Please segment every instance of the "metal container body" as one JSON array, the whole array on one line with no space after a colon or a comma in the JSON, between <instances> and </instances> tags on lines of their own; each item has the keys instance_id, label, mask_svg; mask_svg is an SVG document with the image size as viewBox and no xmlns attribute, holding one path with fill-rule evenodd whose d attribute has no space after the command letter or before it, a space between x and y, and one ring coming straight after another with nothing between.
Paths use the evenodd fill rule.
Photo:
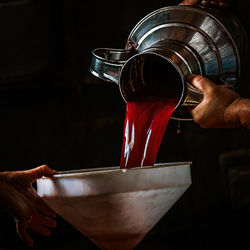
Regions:
<instances>
[{"instance_id":1,"label":"metal container body","mask_svg":"<svg viewBox=\"0 0 250 250\"><path fill-rule=\"evenodd\" d=\"M244 62L247 49L247 38L243 28L235 17L226 12L220 12L203 7L185 6L171 6L162 8L151 13L141 20L134 28L131 32L126 43L124 50L101 49L93 50L93 57L90 71L99 78L119 84L122 95L125 101L130 101L131 92L141 89L136 87L140 81L136 81L135 76L131 78L135 80L131 83L128 73L133 74L134 66L129 70L125 69L130 65L136 65L143 71L143 62L142 58L149 54L153 54L167 61L176 69L182 82L182 87L180 96L180 100L171 118L181 119L191 119L187 106L196 105L202 100L202 94L191 85L186 82L186 76L193 73L203 75L209 78L218 84L228 83L234 91L238 91L241 71L241 67ZM168 79L167 71L166 69L165 84L172 84Z\"/></svg>"}]
</instances>

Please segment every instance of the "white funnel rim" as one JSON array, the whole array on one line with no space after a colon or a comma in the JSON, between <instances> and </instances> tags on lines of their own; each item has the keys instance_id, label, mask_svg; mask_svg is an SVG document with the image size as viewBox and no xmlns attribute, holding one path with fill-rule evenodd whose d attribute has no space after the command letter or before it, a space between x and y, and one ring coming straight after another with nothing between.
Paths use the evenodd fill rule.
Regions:
<instances>
[{"instance_id":1,"label":"white funnel rim","mask_svg":"<svg viewBox=\"0 0 250 250\"><path fill-rule=\"evenodd\" d=\"M180 162L176 163L159 164L152 166L128 169L124 173L119 167L115 168L111 168L86 170L68 171L62 172L52 177L37 180L37 184L43 182L43 185L38 185L38 190L40 195L51 196L77 197L82 196L94 196L98 195L122 193L135 192L154 189L154 190L173 187L182 187L191 184L190 162Z\"/></svg>"},{"instance_id":2,"label":"white funnel rim","mask_svg":"<svg viewBox=\"0 0 250 250\"><path fill-rule=\"evenodd\" d=\"M125 173L128 171L138 171L149 169L153 169L165 167L171 167L183 165L190 165L193 163L190 161L187 161L183 162L178 162L162 163L158 163L152 166L148 166L138 167L132 168L122 169L118 166L109 167L93 168L84 169L72 170L60 171L56 174L51 177L52 178L71 178L75 176L80 177L81 177L81 175L87 176L85 175L103 174L103 172L121 172ZM48 177L44 177L42 178L46 178Z\"/></svg>"}]
</instances>

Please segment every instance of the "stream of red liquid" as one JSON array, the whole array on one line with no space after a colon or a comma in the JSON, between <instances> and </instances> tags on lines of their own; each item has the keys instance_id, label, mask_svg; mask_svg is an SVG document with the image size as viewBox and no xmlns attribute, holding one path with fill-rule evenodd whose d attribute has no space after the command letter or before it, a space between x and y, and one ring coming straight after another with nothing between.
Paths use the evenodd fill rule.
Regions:
<instances>
[{"instance_id":1,"label":"stream of red liquid","mask_svg":"<svg viewBox=\"0 0 250 250\"><path fill-rule=\"evenodd\" d=\"M120 165L121 168L131 168L136 167L153 165L155 162L159 148L167 126L170 118L178 103L179 98L148 97L137 101L127 103L124 127L123 142L121 158Z\"/></svg>"}]
</instances>

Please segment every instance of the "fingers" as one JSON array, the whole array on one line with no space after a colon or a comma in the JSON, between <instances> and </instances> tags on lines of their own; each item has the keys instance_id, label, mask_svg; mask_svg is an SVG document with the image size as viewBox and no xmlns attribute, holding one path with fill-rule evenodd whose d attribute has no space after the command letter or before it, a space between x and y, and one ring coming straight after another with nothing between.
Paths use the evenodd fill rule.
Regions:
<instances>
[{"instance_id":1,"label":"fingers","mask_svg":"<svg viewBox=\"0 0 250 250\"><path fill-rule=\"evenodd\" d=\"M195 107L188 107L188 109L194 120L194 121L202 126L203 121L202 118L202 113L203 115L202 108L202 104L200 104Z\"/></svg>"},{"instance_id":2,"label":"fingers","mask_svg":"<svg viewBox=\"0 0 250 250\"><path fill-rule=\"evenodd\" d=\"M27 204L22 203L22 205L20 206L16 206L12 208L14 209L11 209L8 211L12 216L20 221L27 221L29 220L31 215L31 211Z\"/></svg>"},{"instance_id":3,"label":"fingers","mask_svg":"<svg viewBox=\"0 0 250 250\"><path fill-rule=\"evenodd\" d=\"M42 215L37 212L36 212L33 217L31 216L29 220L25 221L20 221L16 219L16 226L17 232L21 239L30 246L32 246L34 242L33 241L33 240L29 235L27 231L27 229L32 230L32 231L42 235L45 236L50 236L51 234L51 230L48 228L55 228L56 226L56 221L48 217Z\"/></svg>"},{"instance_id":4,"label":"fingers","mask_svg":"<svg viewBox=\"0 0 250 250\"><path fill-rule=\"evenodd\" d=\"M30 229L36 232L46 236L50 235L51 231L46 227L55 227L56 223L54 220L43 215L38 216L38 221L30 222L31 215L36 217L36 214L39 214L37 210L39 210L44 214L51 217L55 217L56 213L38 196L36 192L33 188L31 184L33 182L37 179L43 176L51 176L57 172L44 165L37 168L25 171L16 171L11 174L9 178L5 181L0 182L0 199L2 207L15 218L17 232L21 239L29 245L33 245L33 241L27 232L27 229Z\"/></svg>"},{"instance_id":5,"label":"fingers","mask_svg":"<svg viewBox=\"0 0 250 250\"><path fill-rule=\"evenodd\" d=\"M35 213L30 224L28 224L28 228L33 231L43 235L48 236L50 235L51 231L49 228L55 228L56 226L56 221L37 212L38 213Z\"/></svg>"},{"instance_id":6,"label":"fingers","mask_svg":"<svg viewBox=\"0 0 250 250\"><path fill-rule=\"evenodd\" d=\"M29 235L27 232L27 222L23 222L16 220L16 228L17 232L21 239L25 242L30 246L34 245L33 244L33 240Z\"/></svg>"},{"instance_id":7,"label":"fingers","mask_svg":"<svg viewBox=\"0 0 250 250\"><path fill-rule=\"evenodd\" d=\"M43 215L37 211L34 211L32 218L32 220L27 225L28 229L32 230L32 231L45 236L49 236L51 235L51 231L50 228L55 228L56 226L56 221L48 217Z\"/></svg>"},{"instance_id":8,"label":"fingers","mask_svg":"<svg viewBox=\"0 0 250 250\"><path fill-rule=\"evenodd\" d=\"M39 215L37 221L38 219L38 223L43 226L45 226L51 228L55 228L57 224L55 223L57 222L49 217L43 216L44 215Z\"/></svg>"},{"instance_id":9,"label":"fingers","mask_svg":"<svg viewBox=\"0 0 250 250\"><path fill-rule=\"evenodd\" d=\"M42 199L42 198L37 195L36 200L36 208L38 209L46 215L54 218L55 216L56 218L56 214Z\"/></svg>"},{"instance_id":10,"label":"fingers","mask_svg":"<svg viewBox=\"0 0 250 250\"><path fill-rule=\"evenodd\" d=\"M192 74L187 76L187 80L194 86L199 90L203 92L204 94L208 92L213 88L216 86L213 82L208 79L207 78L200 75L199 75Z\"/></svg>"},{"instance_id":11,"label":"fingers","mask_svg":"<svg viewBox=\"0 0 250 250\"><path fill-rule=\"evenodd\" d=\"M28 228L34 232L44 236L50 236L51 234L51 230L48 228L44 226L37 224L32 224L34 225L29 225L29 227Z\"/></svg>"},{"instance_id":12,"label":"fingers","mask_svg":"<svg viewBox=\"0 0 250 250\"><path fill-rule=\"evenodd\" d=\"M0 191L2 191L0 196L1 201L3 202L1 207L5 210L15 218L16 218L20 221L25 221L29 219L31 214L31 206L29 200L24 194L23 192L19 192L15 187L8 185L7 185Z\"/></svg>"},{"instance_id":13,"label":"fingers","mask_svg":"<svg viewBox=\"0 0 250 250\"><path fill-rule=\"evenodd\" d=\"M25 171L25 172L31 176L31 181L33 182L38 179L44 176L47 177L49 177L57 173L55 170L53 170L46 165L44 165Z\"/></svg>"}]
</instances>

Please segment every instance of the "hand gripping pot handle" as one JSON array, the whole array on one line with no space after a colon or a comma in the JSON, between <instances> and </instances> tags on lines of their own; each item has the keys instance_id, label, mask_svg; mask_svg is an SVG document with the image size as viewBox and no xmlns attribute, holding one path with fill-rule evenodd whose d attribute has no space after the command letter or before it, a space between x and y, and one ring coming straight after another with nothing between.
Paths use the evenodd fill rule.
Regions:
<instances>
[{"instance_id":1,"label":"hand gripping pot handle","mask_svg":"<svg viewBox=\"0 0 250 250\"><path fill-rule=\"evenodd\" d=\"M93 51L92 60L90 70L94 75L106 81L118 84L120 89L121 94L124 100L128 101L136 99L138 94L144 95L144 90L155 91L157 86L161 91L161 85L169 91L177 86L181 93L181 98L172 116L178 119L190 119L191 117L187 107L197 105L203 98L202 94L186 81L187 74L197 74L205 76L218 84L229 83L232 89L238 92L242 70L245 70L244 62L247 60L247 54L248 40L244 28L236 17L228 11L221 11L206 5L202 3L202 6L168 6L154 11L150 13L137 23L129 35L126 44L125 49L112 49L100 48ZM152 80L150 77L149 72L152 72ZM223 6L222 2L216 5ZM160 62L159 66L154 61Z\"/></svg>"}]
</instances>

